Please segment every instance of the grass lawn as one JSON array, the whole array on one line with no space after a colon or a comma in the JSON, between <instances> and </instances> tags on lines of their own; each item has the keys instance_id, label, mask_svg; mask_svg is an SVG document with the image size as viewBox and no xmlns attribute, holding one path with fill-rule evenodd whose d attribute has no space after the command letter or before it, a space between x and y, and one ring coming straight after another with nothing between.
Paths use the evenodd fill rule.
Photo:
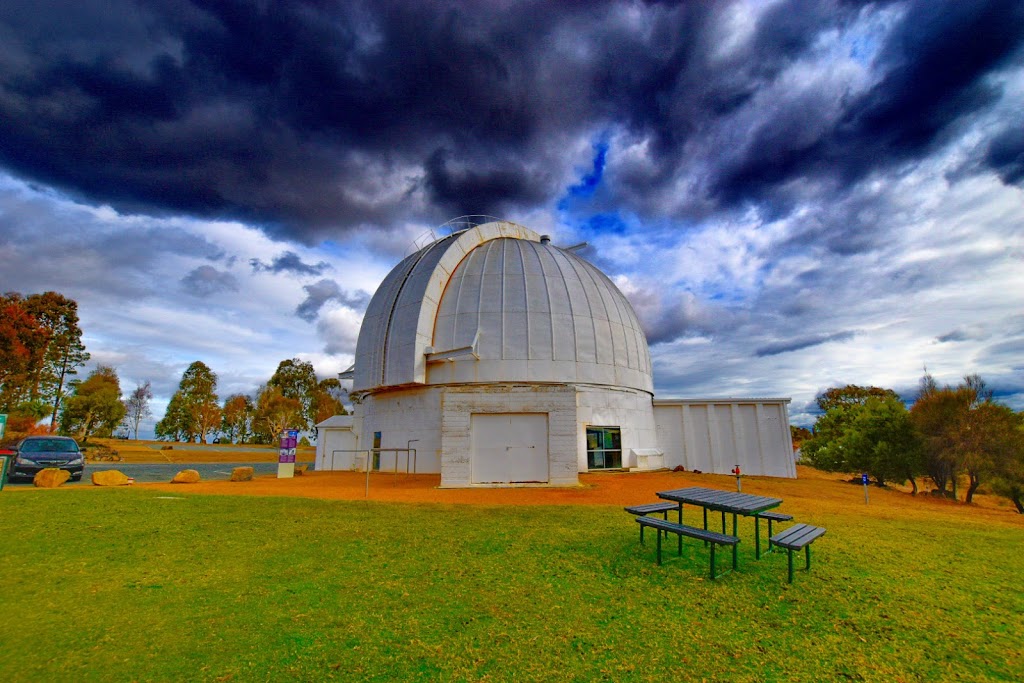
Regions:
<instances>
[{"instance_id":1,"label":"grass lawn","mask_svg":"<svg viewBox=\"0 0 1024 683\"><path fill-rule=\"evenodd\" d=\"M818 504L847 483L820 481L816 497L781 494L787 512L830 531L813 546L812 569L787 586L785 554L754 561L751 520L741 520L740 570L709 582L706 549L690 540L678 560L671 542L663 567L654 564L653 533L646 547L639 546L637 525L617 506L478 506L181 494L136 488L3 491L0 510L6 523L0 563L5 589L0 594L0 681L492 680L811 681L1019 681L1024 679L1024 526L1016 514L954 505L907 505L905 494L873 495L872 505Z\"/></svg>"}]
</instances>

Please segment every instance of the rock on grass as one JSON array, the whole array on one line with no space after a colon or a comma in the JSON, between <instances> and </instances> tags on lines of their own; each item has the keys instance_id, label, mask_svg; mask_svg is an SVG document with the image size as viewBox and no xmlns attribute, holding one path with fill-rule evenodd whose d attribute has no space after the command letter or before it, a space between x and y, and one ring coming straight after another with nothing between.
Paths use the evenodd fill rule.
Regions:
<instances>
[{"instance_id":1,"label":"rock on grass","mask_svg":"<svg viewBox=\"0 0 1024 683\"><path fill-rule=\"evenodd\" d=\"M38 472L34 477L33 482L34 486L44 488L57 488L70 479L70 474L68 471L56 468L47 468Z\"/></svg>"},{"instance_id":2,"label":"rock on grass","mask_svg":"<svg viewBox=\"0 0 1024 683\"><path fill-rule=\"evenodd\" d=\"M233 469L230 480L234 482L243 481L252 481L254 473L253 467L249 466L244 467L237 467Z\"/></svg>"},{"instance_id":3,"label":"rock on grass","mask_svg":"<svg viewBox=\"0 0 1024 683\"><path fill-rule=\"evenodd\" d=\"M198 471L193 469L187 469L178 472L171 481L171 483L196 483L200 481L200 475Z\"/></svg>"},{"instance_id":4,"label":"rock on grass","mask_svg":"<svg viewBox=\"0 0 1024 683\"><path fill-rule=\"evenodd\" d=\"M129 478L124 474L117 470L102 470L100 471L95 471L91 473L91 480L94 486L124 486L129 484Z\"/></svg>"}]
</instances>

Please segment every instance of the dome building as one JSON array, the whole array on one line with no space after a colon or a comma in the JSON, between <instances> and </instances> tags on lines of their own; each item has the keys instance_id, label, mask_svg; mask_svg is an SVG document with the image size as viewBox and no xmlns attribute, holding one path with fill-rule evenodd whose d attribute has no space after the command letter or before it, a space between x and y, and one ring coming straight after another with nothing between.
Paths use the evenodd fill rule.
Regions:
<instances>
[{"instance_id":1,"label":"dome building","mask_svg":"<svg viewBox=\"0 0 1024 683\"><path fill-rule=\"evenodd\" d=\"M580 471L627 468L647 469L666 466L658 435L671 440L691 431L681 426L694 405L671 401L661 407L673 424L666 429L656 424L651 361L646 339L631 304L604 273L571 251L554 246L547 237L514 223L494 221L451 234L408 256L389 273L369 303L358 338L354 366L341 377L353 379L352 447L327 463L323 452L317 467L335 469L363 467L354 456L356 448L371 452L376 468L440 472L442 487L545 484L575 485ZM409 466L407 449L415 448L415 465Z\"/></svg>"}]
</instances>

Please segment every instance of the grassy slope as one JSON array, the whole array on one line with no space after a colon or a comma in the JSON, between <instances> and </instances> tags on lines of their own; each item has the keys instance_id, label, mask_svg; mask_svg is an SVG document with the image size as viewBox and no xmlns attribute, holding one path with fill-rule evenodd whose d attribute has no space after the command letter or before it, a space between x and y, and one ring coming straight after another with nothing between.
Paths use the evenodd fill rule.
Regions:
<instances>
[{"instance_id":1,"label":"grassy slope","mask_svg":"<svg viewBox=\"0 0 1024 683\"><path fill-rule=\"evenodd\" d=\"M601 506L497 507L422 505L162 494L142 488L0 492L0 513L11 522L0 552L0 570L8 587L0 596L5 646L0 649L0 678L9 681L86 680L426 680L1017 681L1024 670L1024 593L1021 588L1023 526L1014 514L949 505L921 505L899 493L873 492L872 505L854 504L856 487L824 480L777 483L787 511L830 530L814 547L813 569L786 585L784 554L754 562L749 519L741 522L741 570L712 583L706 579L707 553L698 543L686 543L683 558L655 567L652 545L638 546L636 524L618 508Z\"/></svg>"}]
</instances>

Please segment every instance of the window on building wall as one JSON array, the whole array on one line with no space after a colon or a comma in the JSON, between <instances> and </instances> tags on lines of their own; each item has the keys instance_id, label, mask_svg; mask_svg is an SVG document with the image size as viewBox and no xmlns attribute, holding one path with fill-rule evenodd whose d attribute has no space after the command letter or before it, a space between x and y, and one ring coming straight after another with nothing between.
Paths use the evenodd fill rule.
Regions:
<instances>
[{"instance_id":1,"label":"window on building wall","mask_svg":"<svg viewBox=\"0 0 1024 683\"><path fill-rule=\"evenodd\" d=\"M381 455L380 453L382 432L378 431L373 433L373 464L372 466L373 470L380 470L380 465Z\"/></svg>"},{"instance_id":2,"label":"window on building wall","mask_svg":"<svg viewBox=\"0 0 1024 683\"><path fill-rule=\"evenodd\" d=\"M621 432L620 427L588 427L586 431L587 439L587 451L588 469L617 469L622 467Z\"/></svg>"}]
</instances>

